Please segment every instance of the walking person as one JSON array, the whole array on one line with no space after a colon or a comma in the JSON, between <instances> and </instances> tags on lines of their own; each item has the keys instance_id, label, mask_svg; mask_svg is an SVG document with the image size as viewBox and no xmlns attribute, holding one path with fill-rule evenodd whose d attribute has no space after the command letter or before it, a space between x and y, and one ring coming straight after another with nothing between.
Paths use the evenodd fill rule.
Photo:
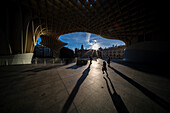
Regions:
<instances>
[{"instance_id":1,"label":"walking person","mask_svg":"<svg viewBox=\"0 0 170 113\"><path fill-rule=\"evenodd\" d=\"M107 75L107 72L106 63L107 62L103 61L103 65L102 70L104 75L104 70L106 73Z\"/></svg>"},{"instance_id":2,"label":"walking person","mask_svg":"<svg viewBox=\"0 0 170 113\"><path fill-rule=\"evenodd\" d=\"M110 67L110 57L108 55L107 64L108 62L108 67Z\"/></svg>"},{"instance_id":3,"label":"walking person","mask_svg":"<svg viewBox=\"0 0 170 113\"><path fill-rule=\"evenodd\" d=\"M90 55L90 64L92 64L92 57Z\"/></svg>"}]
</instances>

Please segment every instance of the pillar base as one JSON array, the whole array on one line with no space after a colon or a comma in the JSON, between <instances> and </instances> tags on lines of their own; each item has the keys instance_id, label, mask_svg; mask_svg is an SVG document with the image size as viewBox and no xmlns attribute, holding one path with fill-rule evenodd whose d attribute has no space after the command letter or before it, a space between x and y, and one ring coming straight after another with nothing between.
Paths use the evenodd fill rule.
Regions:
<instances>
[{"instance_id":1,"label":"pillar base","mask_svg":"<svg viewBox=\"0 0 170 113\"><path fill-rule=\"evenodd\" d=\"M143 42L134 44L130 46L125 49L124 58L123 60L127 62L142 63L146 63L155 64L169 62L170 54L170 46L169 44L170 42L149 41L147 42Z\"/></svg>"},{"instance_id":2,"label":"pillar base","mask_svg":"<svg viewBox=\"0 0 170 113\"><path fill-rule=\"evenodd\" d=\"M10 55L6 56L0 56L0 65L9 65L24 64L31 64L32 59L33 55L33 53L25 53L23 54Z\"/></svg>"}]
</instances>

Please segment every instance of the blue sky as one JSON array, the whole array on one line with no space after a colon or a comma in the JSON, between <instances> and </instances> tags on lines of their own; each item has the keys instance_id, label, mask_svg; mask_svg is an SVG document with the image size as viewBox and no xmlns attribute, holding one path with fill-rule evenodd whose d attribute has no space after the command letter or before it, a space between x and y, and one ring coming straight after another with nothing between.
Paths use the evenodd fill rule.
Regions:
<instances>
[{"instance_id":1,"label":"blue sky","mask_svg":"<svg viewBox=\"0 0 170 113\"><path fill-rule=\"evenodd\" d=\"M113 45L125 45L125 43L123 41L111 39L107 39L97 35L89 33L83 32L73 32L75 33L64 34L66 35L61 35L59 38L60 40L66 43L68 43L68 45L64 46L74 50L75 48L79 48L80 50L82 43L83 45L85 50L86 49L96 49L96 50L100 47L104 48L111 47ZM40 37L37 42L39 44L41 41Z\"/></svg>"},{"instance_id":2,"label":"blue sky","mask_svg":"<svg viewBox=\"0 0 170 113\"><path fill-rule=\"evenodd\" d=\"M107 47L111 47L113 44L118 46L119 45L125 45L125 43L123 41L111 39L107 39L97 35L89 33L83 32L74 32L76 33L71 33L63 35L60 36L59 39L64 42L69 44L64 47L67 47L74 50L75 48L79 48L80 50L82 43L84 47L86 49L98 49L100 47L104 48Z\"/></svg>"}]
</instances>

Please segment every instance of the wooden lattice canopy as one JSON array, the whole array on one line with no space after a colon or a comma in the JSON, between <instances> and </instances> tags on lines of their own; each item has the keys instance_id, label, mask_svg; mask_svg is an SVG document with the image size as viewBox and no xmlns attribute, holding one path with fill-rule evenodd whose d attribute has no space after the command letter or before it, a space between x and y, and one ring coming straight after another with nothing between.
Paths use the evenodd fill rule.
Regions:
<instances>
[{"instance_id":1,"label":"wooden lattice canopy","mask_svg":"<svg viewBox=\"0 0 170 113\"><path fill-rule=\"evenodd\" d=\"M55 48L57 43L66 45L57 39L60 35L74 32L87 32L96 34L105 37L103 38L118 39L124 41L128 46L139 41L152 40L159 40L165 38L168 31L166 27L169 21L167 17L169 13L168 7L168 3L164 1L150 0L11 0L10 2L6 1L6 11L1 10L4 14L4 21L8 21L3 25L6 26L7 24L7 33L9 38L9 42L12 49L16 46L21 42L21 47L19 46L12 51L21 51L21 53L27 52L32 52L36 41L38 36L47 37L42 39L42 44L43 44L51 48ZM14 39L16 42L16 38L12 38L14 33L12 32L18 32L17 40L22 40L17 43L13 45ZM31 37L36 37L35 38L29 38Z\"/></svg>"}]
</instances>

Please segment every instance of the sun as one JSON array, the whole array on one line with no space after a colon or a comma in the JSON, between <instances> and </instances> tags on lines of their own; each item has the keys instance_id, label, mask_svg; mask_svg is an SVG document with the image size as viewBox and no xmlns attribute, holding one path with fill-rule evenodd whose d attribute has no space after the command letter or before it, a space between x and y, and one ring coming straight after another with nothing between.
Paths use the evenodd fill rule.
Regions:
<instances>
[{"instance_id":1,"label":"sun","mask_svg":"<svg viewBox=\"0 0 170 113\"><path fill-rule=\"evenodd\" d=\"M92 49L97 50L98 50L99 46L98 42L97 44L96 42L92 47Z\"/></svg>"}]
</instances>

